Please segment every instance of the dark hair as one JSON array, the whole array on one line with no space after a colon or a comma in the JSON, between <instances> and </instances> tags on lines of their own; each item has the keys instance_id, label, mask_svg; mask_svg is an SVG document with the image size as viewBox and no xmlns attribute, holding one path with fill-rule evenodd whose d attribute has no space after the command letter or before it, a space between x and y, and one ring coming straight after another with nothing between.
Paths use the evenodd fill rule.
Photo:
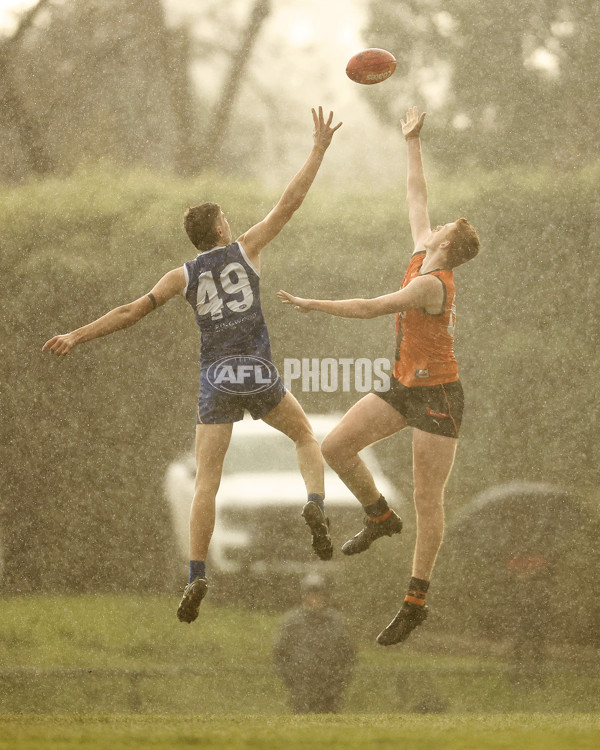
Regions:
<instances>
[{"instance_id":1,"label":"dark hair","mask_svg":"<svg viewBox=\"0 0 600 750\"><path fill-rule=\"evenodd\" d=\"M215 229L217 219L221 210L219 204L208 202L200 205L188 208L184 215L184 227L190 240L195 247L200 250L208 250L214 247L218 243L219 237Z\"/></svg>"},{"instance_id":2,"label":"dark hair","mask_svg":"<svg viewBox=\"0 0 600 750\"><path fill-rule=\"evenodd\" d=\"M450 240L451 246L447 255L447 260L449 268L454 268L474 258L480 251L480 241L476 230L463 216L456 221L457 227Z\"/></svg>"}]
</instances>

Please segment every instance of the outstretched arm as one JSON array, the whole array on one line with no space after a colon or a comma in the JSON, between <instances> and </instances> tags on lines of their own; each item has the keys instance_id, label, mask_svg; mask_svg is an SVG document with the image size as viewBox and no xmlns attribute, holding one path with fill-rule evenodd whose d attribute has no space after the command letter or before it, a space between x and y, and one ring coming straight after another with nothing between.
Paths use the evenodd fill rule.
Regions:
<instances>
[{"instance_id":1,"label":"outstretched arm","mask_svg":"<svg viewBox=\"0 0 600 750\"><path fill-rule=\"evenodd\" d=\"M169 272L155 285L150 293L128 304L115 308L98 319L84 326L69 333L54 336L44 344L41 351L49 351L54 354L63 356L69 353L75 346L107 335L135 324L153 310L184 290L186 282L183 268L178 268Z\"/></svg>"},{"instance_id":2,"label":"outstretched arm","mask_svg":"<svg viewBox=\"0 0 600 750\"><path fill-rule=\"evenodd\" d=\"M296 311L306 313L312 311L321 312L340 317L367 319L417 308L421 308L430 314L439 314L443 305L444 289L438 278L430 276L423 276L415 279L404 288L393 293L369 299L325 300L306 299L294 296L282 290L277 293L278 298L285 304L292 305Z\"/></svg>"},{"instance_id":3,"label":"outstretched arm","mask_svg":"<svg viewBox=\"0 0 600 750\"><path fill-rule=\"evenodd\" d=\"M313 136L314 144L308 159L286 188L277 204L263 220L248 230L238 238L251 261L256 261L260 252L282 229L302 203L317 174L323 159L324 154L331 142L333 135L341 126L341 122L332 128L333 112L330 112L327 121L324 120L322 107L318 107L318 114L313 108L312 113L314 125L314 131Z\"/></svg>"},{"instance_id":4,"label":"outstretched arm","mask_svg":"<svg viewBox=\"0 0 600 750\"><path fill-rule=\"evenodd\" d=\"M413 107L407 111L406 121L401 119L402 131L407 143L407 198L409 213L409 220L415 249L417 249L421 242L430 234L431 230L427 206L427 189L421 153L420 133L425 117L425 113L419 116L417 107Z\"/></svg>"}]
</instances>

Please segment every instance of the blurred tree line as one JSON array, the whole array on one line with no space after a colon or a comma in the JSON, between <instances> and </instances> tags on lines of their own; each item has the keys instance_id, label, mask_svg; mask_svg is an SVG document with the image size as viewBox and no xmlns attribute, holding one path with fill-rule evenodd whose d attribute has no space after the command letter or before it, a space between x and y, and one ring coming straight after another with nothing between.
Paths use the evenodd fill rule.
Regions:
<instances>
[{"instance_id":1,"label":"blurred tree line","mask_svg":"<svg viewBox=\"0 0 600 750\"><path fill-rule=\"evenodd\" d=\"M18 180L29 174L70 173L77 164L106 160L121 165L142 165L186 174L216 165L222 152L225 133L253 45L270 10L270 0L254 0L244 20L232 21L228 7L215 3L204 3L203 20L207 38L193 38L186 27L167 28L162 0L71 0L59 3L40 0L20 18L16 32L0 41L0 135L4 147L0 155L0 179ZM192 62L209 57L213 62L211 80L195 86L191 76ZM208 90L217 77L221 90L213 107ZM227 27L227 43L222 43L223 29Z\"/></svg>"},{"instance_id":2,"label":"blurred tree line","mask_svg":"<svg viewBox=\"0 0 600 750\"><path fill-rule=\"evenodd\" d=\"M230 172L241 162L246 170L256 160L264 130L250 126L242 144L230 144L225 136L260 32L272 9L271 0L224 3L206 0L192 22L169 28L161 0L40 0L22 19L15 33L0 42L0 133L5 147L0 155L0 179L19 180L28 174L69 173L76 165L104 159L120 165L138 164L189 174L214 167ZM398 57L398 72L383 86L359 87L383 122L397 128L407 106L416 102L429 110L428 132L432 135L428 154L433 163L452 169L460 165L494 167L524 162L573 169L596 157L600 143L598 133L599 105L595 92L600 38L600 5L594 0L524 1L517 7L485 0L377 0L370 3L365 45L389 48ZM252 101L257 110L272 109L285 98L285 90L267 91L263 82L254 81Z\"/></svg>"},{"instance_id":3,"label":"blurred tree line","mask_svg":"<svg viewBox=\"0 0 600 750\"><path fill-rule=\"evenodd\" d=\"M199 335L186 302L175 300L131 329L78 348L66 358L54 358L39 349L52 334L71 330L146 292L157 279L195 254L181 226L187 204L217 198L228 212L234 235L262 218L278 198L256 184L207 176L191 181L142 172L113 172L95 169L1 191L2 278L4 286L1 340L2 413L0 523L6 568L4 583L9 590L163 589L173 585L178 563L162 486L166 465L193 446L198 376ZM600 174L597 167L551 182L545 172L513 171L430 183L432 221L466 214L480 230L484 251L474 262L457 270L458 302L457 355L468 401L457 461L447 492L449 517L485 487L513 479L552 482L588 499L597 498L599 429L595 399L599 347L595 313L597 294L595 261L586 250L593 241L590 217L598 213L597 185ZM299 315L281 306L274 295L281 287L305 296L341 297L375 295L398 288L411 244L407 218L395 194L327 193L316 186L300 212L266 252L264 261L262 297L278 367L283 371L284 358L393 357L393 317L358 321ZM385 469L407 497L411 494L409 435L400 434L380 446ZM344 411L362 395L356 392L308 393L293 389L307 411Z\"/></svg>"},{"instance_id":4,"label":"blurred tree line","mask_svg":"<svg viewBox=\"0 0 600 750\"><path fill-rule=\"evenodd\" d=\"M524 0L518 4L478 0L370 0L368 26L365 33L366 46L386 47L398 58L397 72L384 86L365 93L382 119L397 127L408 103L419 103L433 115L426 126L433 136L430 152L436 161L450 168L472 163L491 168L516 163L547 164L562 168L577 167L597 158L600 145L600 101L595 94L600 43L600 4L595 0Z\"/></svg>"}]
</instances>

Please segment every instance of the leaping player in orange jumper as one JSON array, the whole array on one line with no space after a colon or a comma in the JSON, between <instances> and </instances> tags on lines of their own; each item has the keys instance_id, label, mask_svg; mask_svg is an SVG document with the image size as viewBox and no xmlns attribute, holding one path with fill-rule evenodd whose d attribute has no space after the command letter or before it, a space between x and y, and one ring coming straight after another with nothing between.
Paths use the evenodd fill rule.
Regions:
<instances>
[{"instance_id":1,"label":"leaping player in orange jumper","mask_svg":"<svg viewBox=\"0 0 600 750\"><path fill-rule=\"evenodd\" d=\"M427 204L427 190L421 154L420 133L426 115L413 106L401 122L408 149L407 198L414 249L399 291L370 299L324 300L304 299L280 290L277 297L300 312L316 311L347 318L369 318L396 313L396 341L395 364L390 391L367 394L350 409L321 445L324 458L363 505L366 515L364 528L341 547L345 554L352 555L365 551L378 538L400 533L403 523L377 489L371 473L358 454L365 447L394 434L408 426L413 427L413 477L417 527L412 572L407 594L398 613L376 639L379 644L386 646L404 641L427 617L426 594L444 530L444 489L453 465L463 410L463 393L453 349L454 330L456 321L454 269L479 254L480 244L476 230L463 217L431 230Z\"/></svg>"}]
</instances>

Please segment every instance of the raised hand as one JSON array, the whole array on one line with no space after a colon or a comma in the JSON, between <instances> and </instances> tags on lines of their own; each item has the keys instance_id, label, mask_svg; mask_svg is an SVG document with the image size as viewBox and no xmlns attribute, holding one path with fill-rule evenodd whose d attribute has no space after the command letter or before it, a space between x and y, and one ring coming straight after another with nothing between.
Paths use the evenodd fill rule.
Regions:
<instances>
[{"instance_id":1,"label":"raised hand","mask_svg":"<svg viewBox=\"0 0 600 750\"><path fill-rule=\"evenodd\" d=\"M406 122L401 119L402 132L406 140L413 138L418 138L420 134L426 114L424 111L419 117L418 107L414 106L408 110L406 116Z\"/></svg>"},{"instance_id":2,"label":"raised hand","mask_svg":"<svg viewBox=\"0 0 600 750\"><path fill-rule=\"evenodd\" d=\"M283 290L280 290L277 294L277 296L283 304L293 305L295 310L302 313L306 313L310 312L310 300L294 296Z\"/></svg>"},{"instance_id":3,"label":"raised hand","mask_svg":"<svg viewBox=\"0 0 600 750\"><path fill-rule=\"evenodd\" d=\"M317 113L313 107L312 111L311 109L314 123L314 128L313 137L315 146L323 151L327 149L331 142L333 135L341 126L343 122L339 122L335 127L330 127L333 120L333 113L331 110L327 121L324 120L323 110L320 105Z\"/></svg>"}]
</instances>

